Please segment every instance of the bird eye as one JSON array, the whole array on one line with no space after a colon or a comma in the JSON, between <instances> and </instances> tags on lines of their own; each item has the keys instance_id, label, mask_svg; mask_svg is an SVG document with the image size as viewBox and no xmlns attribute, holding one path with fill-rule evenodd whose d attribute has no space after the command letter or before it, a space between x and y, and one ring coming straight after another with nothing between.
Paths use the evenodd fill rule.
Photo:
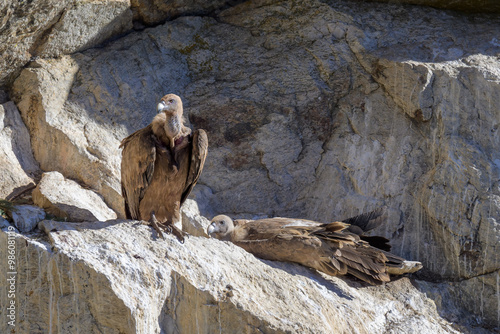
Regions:
<instances>
[{"instance_id":1,"label":"bird eye","mask_svg":"<svg viewBox=\"0 0 500 334\"><path fill-rule=\"evenodd\" d=\"M221 226L222 225L225 225L225 222L224 221L220 221Z\"/></svg>"},{"instance_id":2,"label":"bird eye","mask_svg":"<svg viewBox=\"0 0 500 334\"><path fill-rule=\"evenodd\" d=\"M172 99L171 99L167 102L172 103L175 101Z\"/></svg>"}]
</instances>

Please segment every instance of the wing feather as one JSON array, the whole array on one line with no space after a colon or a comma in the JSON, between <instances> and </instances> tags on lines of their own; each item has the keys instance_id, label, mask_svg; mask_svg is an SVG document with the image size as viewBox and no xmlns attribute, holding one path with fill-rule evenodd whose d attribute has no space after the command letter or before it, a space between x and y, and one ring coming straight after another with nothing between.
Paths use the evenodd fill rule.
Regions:
<instances>
[{"instance_id":1,"label":"wing feather","mask_svg":"<svg viewBox=\"0 0 500 334\"><path fill-rule=\"evenodd\" d=\"M180 204L182 205L187 198L200 177L204 164L207 155L208 147L208 140L206 132L202 129L198 129L192 134L191 147L191 152L190 165L185 188L182 195Z\"/></svg>"},{"instance_id":2,"label":"wing feather","mask_svg":"<svg viewBox=\"0 0 500 334\"><path fill-rule=\"evenodd\" d=\"M154 169L154 165L156 158L156 147L151 126L150 125L133 133L121 141L120 148L123 148L122 154L121 171L122 194L125 200L125 208L127 219L141 219L139 209L140 202L144 196L146 190L152 180Z\"/></svg>"},{"instance_id":3,"label":"wing feather","mask_svg":"<svg viewBox=\"0 0 500 334\"><path fill-rule=\"evenodd\" d=\"M269 260L295 262L318 270L331 275L341 275L350 274L370 284L379 284L389 281L388 267L399 268L404 260L397 256L374 247L370 242L363 240L363 235L359 235L350 231L346 222L336 222L325 224L307 221L308 224L303 226L297 225L301 220L275 217L256 220L235 220L235 228L231 236L232 242L258 257ZM359 223L363 228L372 227L373 220L379 220L385 212L385 207L369 213L355 217L350 222ZM371 237L370 241L384 243L387 239L380 237Z\"/></svg>"}]
</instances>

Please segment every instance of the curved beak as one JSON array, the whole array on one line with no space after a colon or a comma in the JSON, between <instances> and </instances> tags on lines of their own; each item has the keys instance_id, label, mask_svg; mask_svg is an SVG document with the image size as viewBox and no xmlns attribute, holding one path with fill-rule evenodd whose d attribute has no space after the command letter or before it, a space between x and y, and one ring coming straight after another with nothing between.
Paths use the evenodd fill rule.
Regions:
<instances>
[{"instance_id":1,"label":"curved beak","mask_svg":"<svg viewBox=\"0 0 500 334\"><path fill-rule=\"evenodd\" d=\"M158 102L157 109L157 113L158 113L162 112L165 108L166 106L164 102L162 100L159 104Z\"/></svg>"},{"instance_id":2,"label":"curved beak","mask_svg":"<svg viewBox=\"0 0 500 334\"><path fill-rule=\"evenodd\" d=\"M216 232L215 231L216 228L214 223L212 223L207 229L207 233L209 236L210 238L212 234Z\"/></svg>"}]
</instances>

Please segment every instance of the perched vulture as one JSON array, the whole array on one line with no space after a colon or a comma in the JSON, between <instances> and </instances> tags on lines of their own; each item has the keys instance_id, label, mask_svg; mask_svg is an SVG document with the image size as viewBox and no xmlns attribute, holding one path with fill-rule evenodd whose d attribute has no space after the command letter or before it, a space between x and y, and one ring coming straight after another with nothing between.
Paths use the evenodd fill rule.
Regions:
<instances>
[{"instance_id":1,"label":"perched vulture","mask_svg":"<svg viewBox=\"0 0 500 334\"><path fill-rule=\"evenodd\" d=\"M121 171L122 194L125 200L126 218L147 221L156 229L159 235L163 237L161 229L167 232L174 232L179 239L183 242L183 233L175 228L172 223L180 220L180 207L186 199L200 176L206 157L208 145L208 140L205 131L201 129L192 132L184 123L182 101L177 95L169 94L163 97L157 107L157 114L149 125L133 133L122 140L120 147L123 148L122 154Z\"/></svg>"},{"instance_id":2,"label":"perched vulture","mask_svg":"<svg viewBox=\"0 0 500 334\"><path fill-rule=\"evenodd\" d=\"M351 218L343 222L336 222L324 224L308 220L284 218L274 218L255 220L233 220L227 216L221 215L214 217L206 233L220 240L230 241L240 247L260 258L268 260L294 262L323 272L330 275L341 275L350 274L364 281L374 285L390 281L389 274L399 275L414 272L422 268L421 262L407 261L387 251L391 249L386 238L365 236L362 233L379 225L386 208L382 208L366 214Z\"/></svg>"}]
</instances>

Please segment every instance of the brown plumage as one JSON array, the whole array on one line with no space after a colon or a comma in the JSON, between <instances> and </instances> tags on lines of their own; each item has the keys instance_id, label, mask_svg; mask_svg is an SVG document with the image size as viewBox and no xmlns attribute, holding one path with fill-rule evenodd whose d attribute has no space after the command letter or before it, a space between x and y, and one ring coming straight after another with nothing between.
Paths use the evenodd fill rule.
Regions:
<instances>
[{"instance_id":1,"label":"brown plumage","mask_svg":"<svg viewBox=\"0 0 500 334\"><path fill-rule=\"evenodd\" d=\"M159 226L168 232L173 231L182 240L182 233L176 229L172 224L180 219L180 208L199 178L205 161L208 145L208 141L205 131L200 129L193 133L184 124L182 101L177 95L169 94L163 97L157 107L158 114L154 118L151 124L133 133L121 141L120 147L123 148L122 154L121 173L122 194L125 200L126 217L130 219L149 221L162 237Z\"/></svg>"},{"instance_id":2,"label":"brown plumage","mask_svg":"<svg viewBox=\"0 0 500 334\"><path fill-rule=\"evenodd\" d=\"M379 220L385 209L352 218L351 222L359 225L350 225L344 222L336 222L324 224L308 220L284 218L274 218L255 220L233 220L227 216L221 215L214 217L207 231L209 235L222 240L230 241L258 257L267 260L295 262L315 269L330 275L341 275L350 274L370 284L379 284L390 281L389 274L401 274L415 272L422 267L420 262L406 261L402 258L370 245L370 238L366 242L362 233L373 226L369 221ZM389 247L385 238L378 237L372 242L385 248ZM349 227L356 232L349 232ZM354 218L359 218L357 222Z\"/></svg>"}]
</instances>

